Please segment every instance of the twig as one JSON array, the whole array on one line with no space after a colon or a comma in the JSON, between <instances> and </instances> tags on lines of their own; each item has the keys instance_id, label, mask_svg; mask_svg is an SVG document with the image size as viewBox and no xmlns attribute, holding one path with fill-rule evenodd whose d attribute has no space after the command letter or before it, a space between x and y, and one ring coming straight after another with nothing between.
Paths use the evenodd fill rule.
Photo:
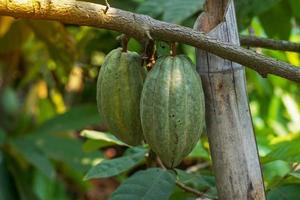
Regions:
<instances>
[{"instance_id":1,"label":"twig","mask_svg":"<svg viewBox=\"0 0 300 200\"><path fill-rule=\"evenodd\" d=\"M300 163L296 163L296 165L295 163L292 169L295 171L300 169Z\"/></svg>"},{"instance_id":2,"label":"twig","mask_svg":"<svg viewBox=\"0 0 300 200\"><path fill-rule=\"evenodd\" d=\"M108 0L105 0L106 7L104 11L104 14L106 14L110 7L110 3L109 5Z\"/></svg>"},{"instance_id":3,"label":"twig","mask_svg":"<svg viewBox=\"0 0 300 200\"><path fill-rule=\"evenodd\" d=\"M253 36L240 36L240 41L242 46L243 45L249 47L257 47L270 49L277 50L285 51L298 52L300 53L300 43L289 42L287 41L270 39L266 38L261 38Z\"/></svg>"},{"instance_id":4,"label":"twig","mask_svg":"<svg viewBox=\"0 0 300 200\"><path fill-rule=\"evenodd\" d=\"M186 192L191 193L197 196L198 197L202 197L204 196L205 198L205 194L204 193L190 187L185 185L185 184L182 183L177 180L176 183L176 185L182 189Z\"/></svg>"},{"instance_id":5,"label":"twig","mask_svg":"<svg viewBox=\"0 0 300 200\"><path fill-rule=\"evenodd\" d=\"M188 186L182 183L178 180L176 180L176 185L180 188L184 190L186 192L191 193L198 197L197 199L202 200L211 200L206 198L209 198L202 192ZM166 168L163 164L159 157L157 155L157 162L159 166L163 169L167 170ZM200 198L202 197L206 197L204 199Z\"/></svg>"},{"instance_id":6,"label":"twig","mask_svg":"<svg viewBox=\"0 0 300 200\"><path fill-rule=\"evenodd\" d=\"M18 18L38 19L49 20L56 20L64 23L71 24L91 26L117 31L125 34L142 41L147 35L154 39L169 42L178 42L187 44L209 52L225 59L231 60L238 63L251 68L261 74L273 74L300 83L300 68L281 61L259 54L236 45L218 41L198 31L185 27L156 20L148 16L137 14L110 7L106 14L99 12L107 7L105 6L88 2L78 1L71 1L51 0L49 4L49 0L39 0L39 7L32 6L32 1L18 1L12 0L10 1L0 0L0 15L6 15Z\"/></svg>"},{"instance_id":7,"label":"twig","mask_svg":"<svg viewBox=\"0 0 300 200\"><path fill-rule=\"evenodd\" d=\"M200 163L196 165L192 166L186 169L188 170L185 170L189 173L195 172L201 169L208 167L210 164L209 162L203 162L205 163Z\"/></svg>"},{"instance_id":8,"label":"twig","mask_svg":"<svg viewBox=\"0 0 300 200\"><path fill-rule=\"evenodd\" d=\"M154 151L153 153L153 150L150 149L148 155L146 162L148 168L152 167L156 167L157 165L156 159L156 155Z\"/></svg>"}]
</instances>

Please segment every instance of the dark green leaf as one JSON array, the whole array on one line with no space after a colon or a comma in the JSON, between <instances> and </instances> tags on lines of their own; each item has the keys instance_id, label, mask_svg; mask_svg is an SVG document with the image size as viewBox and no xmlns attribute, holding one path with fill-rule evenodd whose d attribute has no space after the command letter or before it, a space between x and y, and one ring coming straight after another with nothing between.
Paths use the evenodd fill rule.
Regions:
<instances>
[{"instance_id":1,"label":"dark green leaf","mask_svg":"<svg viewBox=\"0 0 300 200\"><path fill-rule=\"evenodd\" d=\"M97 124L101 122L97 109L97 107L93 105L80 105L80 106L72 108L72 109L65 113L61 115L58 115L51 119L47 121L34 131L34 133L38 133L42 134L59 132L63 131L78 130L86 127L87 126Z\"/></svg>"},{"instance_id":2,"label":"dark green leaf","mask_svg":"<svg viewBox=\"0 0 300 200\"><path fill-rule=\"evenodd\" d=\"M31 34L31 30L28 27L24 22L23 20L16 20L11 26L9 30L6 32L4 36L0 37L0 53L6 53L10 51L12 51L21 50L21 49L24 44L29 38Z\"/></svg>"},{"instance_id":3,"label":"dark green leaf","mask_svg":"<svg viewBox=\"0 0 300 200\"><path fill-rule=\"evenodd\" d=\"M135 153L130 155L127 155L122 157L109 160L104 160L89 170L84 179L87 180L95 178L104 178L114 176L124 172L130 169L141 162L144 158L145 157L146 149L141 148L139 147L135 147Z\"/></svg>"},{"instance_id":4,"label":"dark green leaf","mask_svg":"<svg viewBox=\"0 0 300 200\"><path fill-rule=\"evenodd\" d=\"M54 60L60 62L61 65L71 68L75 60L76 54L76 47L74 38L72 36L65 28L62 23L51 21L47 21L29 20L27 22L34 32L36 36L44 42L47 46L50 53Z\"/></svg>"},{"instance_id":5,"label":"dark green leaf","mask_svg":"<svg viewBox=\"0 0 300 200\"><path fill-rule=\"evenodd\" d=\"M300 186L299 184L296 184L292 185L288 185L280 186L274 189L270 190L267 194L267 200L295 200L299 199L300 195Z\"/></svg>"},{"instance_id":6,"label":"dark green leaf","mask_svg":"<svg viewBox=\"0 0 300 200\"><path fill-rule=\"evenodd\" d=\"M163 20L169 22L176 23L180 23L197 12L201 10L203 10L203 5L205 1L203 0L184 0L186 1L178 0L173 0L171 1L166 1L165 8L163 16Z\"/></svg>"},{"instance_id":7,"label":"dark green leaf","mask_svg":"<svg viewBox=\"0 0 300 200\"><path fill-rule=\"evenodd\" d=\"M0 97L0 102L4 112L9 115L15 115L18 111L20 107L20 103L17 95L15 90L13 88L7 87L2 92L2 93Z\"/></svg>"},{"instance_id":8,"label":"dark green leaf","mask_svg":"<svg viewBox=\"0 0 300 200\"><path fill-rule=\"evenodd\" d=\"M200 191L208 191L206 190L210 191L206 193L206 195L213 199L217 197L217 191L215 185L215 178L212 176L196 174L197 173L188 173L182 170L176 169L177 175L180 182L185 184Z\"/></svg>"},{"instance_id":9,"label":"dark green leaf","mask_svg":"<svg viewBox=\"0 0 300 200\"><path fill-rule=\"evenodd\" d=\"M38 197L42 200L54 200L52 199L59 200L67 200L70 198L68 198L66 193L67 191L62 182L59 182L55 180L50 180L46 177L39 173L35 173L33 179L33 190Z\"/></svg>"},{"instance_id":10,"label":"dark green leaf","mask_svg":"<svg viewBox=\"0 0 300 200\"><path fill-rule=\"evenodd\" d=\"M239 26L239 28L243 29L247 27L250 23L253 17L254 17L268 10L273 6L277 4L280 0L237 0L235 1L236 5L237 19Z\"/></svg>"},{"instance_id":11,"label":"dark green leaf","mask_svg":"<svg viewBox=\"0 0 300 200\"><path fill-rule=\"evenodd\" d=\"M197 197L194 195L190 193L188 193L184 191L180 188L176 187L174 191L169 199L170 200L197 200Z\"/></svg>"},{"instance_id":12,"label":"dark green leaf","mask_svg":"<svg viewBox=\"0 0 300 200\"><path fill-rule=\"evenodd\" d=\"M268 11L263 13L259 18L266 33L269 37L279 39L288 40L292 29L292 11L291 11L289 6L288 1L282 1L278 4L277 4Z\"/></svg>"},{"instance_id":13,"label":"dark green leaf","mask_svg":"<svg viewBox=\"0 0 300 200\"><path fill-rule=\"evenodd\" d=\"M161 41L157 41L159 42L156 42L157 53L159 57L162 56L169 56L170 54L171 48L170 50L170 45L168 43Z\"/></svg>"},{"instance_id":14,"label":"dark green leaf","mask_svg":"<svg viewBox=\"0 0 300 200\"><path fill-rule=\"evenodd\" d=\"M138 7L137 12L139 13L148 15L155 18L162 14L164 10L165 6L165 5L167 1L163 0L146 0Z\"/></svg>"},{"instance_id":15,"label":"dark green leaf","mask_svg":"<svg viewBox=\"0 0 300 200\"><path fill-rule=\"evenodd\" d=\"M15 187L13 183L13 180L4 160L4 157L1 151L0 152L0 199L3 200L13 200L17 199L17 192Z\"/></svg>"},{"instance_id":16,"label":"dark green leaf","mask_svg":"<svg viewBox=\"0 0 300 200\"><path fill-rule=\"evenodd\" d=\"M48 134L47 135L35 136L34 140L35 140L34 144L50 158L64 163L71 167L72 169L76 170L81 173L83 173L90 168L95 161L102 158L102 155L98 152L88 153L84 153L81 149L82 143L78 140L70 138L64 137L60 137Z\"/></svg>"},{"instance_id":17,"label":"dark green leaf","mask_svg":"<svg viewBox=\"0 0 300 200\"><path fill-rule=\"evenodd\" d=\"M141 4L137 11L140 13L149 15L155 18L159 17L162 13L162 17L164 21L175 23L180 23L197 12L204 9L203 8L204 0L184 0L186 1L178 0L172 0L168 1L162 0L146 0L145 2Z\"/></svg>"},{"instance_id":18,"label":"dark green leaf","mask_svg":"<svg viewBox=\"0 0 300 200\"><path fill-rule=\"evenodd\" d=\"M122 183L122 185L111 195L110 200L142 200L140 199L147 200L168 200L175 186L175 176L168 172L159 168L151 168L144 171L140 171L135 174Z\"/></svg>"},{"instance_id":19,"label":"dark green leaf","mask_svg":"<svg viewBox=\"0 0 300 200\"><path fill-rule=\"evenodd\" d=\"M293 12L293 16L297 19L300 20L300 11L299 13L300 7L300 1L298 0L289 0L290 6Z\"/></svg>"},{"instance_id":20,"label":"dark green leaf","mask_svg":"<svg viewBox=\"0 0 300 200\"><path fill-rule=\"evenodd\" d=\"M176 169L177 174L180 181L181 182L185 184L190 184L195 187L212 187L213 185L204 178L205 177L194 173L188 173L182 170Z\"/></svg>"},{"instance_id":21,"label":"dark green leaf","mask_svg":"<svg viewBox=\"0 0 300 200\"><path fill-rule=\"evenodd\" d=\"M13 176L18 192L18 194L19 198L16 199L21 200L39 200L39 199L36 195L32 189L32 185L30 184L32 180L32 175L29 170L27 170L23 168L13 159L9 159L8 166L9 171Z\"/></svg>"},{"instance_id":22,"label":"dark green leaf","mask_svg":"<svg viewBox=\"0 0 300 200\"><path fill-rule=\"evenodd\" d=\"M46 176L51 179L53 179L55 175L55 170L52 165L52 164L48 159L39 149L35 147L33 142L30 139L23 137L12 141L11 143L16 150L22 155L23 155L25 159L39 170Z\"/></svg>"},{"instance_id":23,"label":"dark green leaf","mask_svg":"<svg viewBox=\"0 0 300 200\"><path fill-rule=\"evenodd\" d=\"M86 140L83 144L82 148L84 152L92 152L104 147L110 146L110 144L109 143L96 140L89 139L87 140Z\"/></svg>"},{"instance_id":24,"label":"dark green leaf","mask_svg":"<svg viewBox=\"0 0 300 200\"><path fill-rule=\"evenodd\" d=\"M0 145L2 145L3 144L6 137L6 134L3 129L0 128Z\"/></svg>"}]
</instances>

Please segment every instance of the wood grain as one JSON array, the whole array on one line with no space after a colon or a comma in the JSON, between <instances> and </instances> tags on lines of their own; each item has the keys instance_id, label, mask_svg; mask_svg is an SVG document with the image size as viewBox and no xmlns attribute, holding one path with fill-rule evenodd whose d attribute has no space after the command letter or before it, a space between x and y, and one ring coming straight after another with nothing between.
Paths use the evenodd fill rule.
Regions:
<instances>
[{"instance_id":1,"label":"wood grain","mask_svg":"<svg viewBox=\"0 0 300 200\"><path fill-rule=\"evenodd\" d=\"M206 109L206 118L207 132L211 151L219 198L222 200L265 200L264 188L259 160L257 148L253 130L250 111L249 109L245 82L244 67L231 61L223 59L208 52L197 49L197 69L201 76L205 93ZM233 1L229 1L229 3L224 20L209 32L208 35L213 38L239 46L239 39L238 35ZM202 26L207 30L206 17L210 15L202 14L198 19L195 25L196 30L203 31Z\"/></svg>"}]
</instances>

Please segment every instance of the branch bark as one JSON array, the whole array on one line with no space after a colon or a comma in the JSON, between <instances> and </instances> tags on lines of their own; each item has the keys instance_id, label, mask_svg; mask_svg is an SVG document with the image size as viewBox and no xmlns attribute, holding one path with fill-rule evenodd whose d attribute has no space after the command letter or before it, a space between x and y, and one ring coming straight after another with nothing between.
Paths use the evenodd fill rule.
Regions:
<instances>
[{"instance_id":1,"label":"branch bark","mask_svg":"<svg viewBox=\"0 0 300 200\"><path fill-rule=\"evenodd\" d=\"M261 38L253 36L240 36L240 40L241 44L242 45L250 47L257 47L270 49L277 50L285 51L298 52L300 53L300 44L298 43L290 42L282 40L277 40L265 38Z\"/></svg>"},{"instance_id":2,"label":"branch bark","mask_svg":"<svg viewBox=\"0 0 300 200\"><path fill-rule=\"evenodd\" d=\"M39 19L48 20L54 20L69 24L92 26L121 32L131 36L141 41L150 36L154 39L170 42L178 42L187 44L209 52L221 57L241 64L249 67L263 75L273 74L300 83L300 68L281 61L276 60L243 48L238 46L216 40L198 31L185 27L156 20L148 16L136 14L118 9L110 8L105 14L106 6L92 3L72 0L68 1L56 0L37 0L31 1L9 0L0 0L0 15L5 15L17 18Z\"/></svg>"}]
</instances>

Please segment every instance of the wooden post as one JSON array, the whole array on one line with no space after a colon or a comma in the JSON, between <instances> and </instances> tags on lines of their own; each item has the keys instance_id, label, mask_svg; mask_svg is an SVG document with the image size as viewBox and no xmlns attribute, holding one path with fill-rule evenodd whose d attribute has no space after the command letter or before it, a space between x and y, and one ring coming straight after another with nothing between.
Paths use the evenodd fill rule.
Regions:
<instances>
[{"instance_id":1,"label":"wooden post","mask_svg":"<svg viewBox=\"0 0 300 200\"><path fill-rule=\"evenodd\" d=\"M258 154L247 97L244 67L230 61L226 60L202 50L197 50L197 69L201 76L205 93L206 103L206 120L207 130L210 146L219 199L224 200L265 200L264 188ZM233 0L209 0L206 4L206 11L200 15L195 24L195 29L207 33L208 35L221 41L239 45L239 39L235 15L235 10Z\"/></svg>"}]
</instances>

